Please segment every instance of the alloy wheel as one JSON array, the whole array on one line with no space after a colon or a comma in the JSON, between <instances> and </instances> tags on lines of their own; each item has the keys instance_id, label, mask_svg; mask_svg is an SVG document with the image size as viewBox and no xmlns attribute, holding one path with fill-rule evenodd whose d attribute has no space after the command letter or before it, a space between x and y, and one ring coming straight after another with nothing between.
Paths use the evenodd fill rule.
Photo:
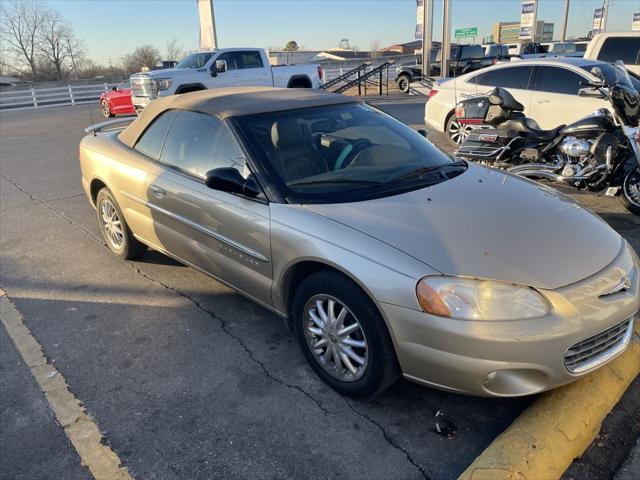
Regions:
<instances>
[{"instance_id":1,"label":"alloy wheel","mask_svg":"<svg viewBox=\"0 0 640 480\"><path fill-rule=\"evenodd\" d=\"M307 344L320 366L332 376L342 381L355 381L363 376L367 368L369 359L367 342L362 328L357 319L345 304L333 296L322 294L311 297L304 308L304 333Z\"/></svg>"},{"instance_id":2,"label":"alloy wheel","mask_svg":"<svg viewBox=\"0 0 640 480\"><path fill-rule=\"evenodd\" d=\"M459 145L463 143L472 129L467 125L463 125L458 122L457 118L454 117L449 123L448 132L449 137L454 144Z\"/></svg>"},{"instance_id":3,"label":"alloy wheel","mask_svg":"<svg viewBox=\"0 0 640 480\"><path fill-rule=\"evenodd\" d=\"M104 116L106 117L110 117L111 113L109 107L108 102L103 100L101 104L103 117Z\"/></svg>"},{"instance_id":4,"label":"alloy wheel","mask_svg":"<svg viewBox=\"0 0 640 480\"><path fill-rule=\"evenodd\" d=\"M103 199L100 204L100 215L101 225L106 238L110 245L115 250L119 250L123 248L124 244L124 234L122 226L122 222L115 207L111 201L107 199Z\"/></svg>"}]
</instances>

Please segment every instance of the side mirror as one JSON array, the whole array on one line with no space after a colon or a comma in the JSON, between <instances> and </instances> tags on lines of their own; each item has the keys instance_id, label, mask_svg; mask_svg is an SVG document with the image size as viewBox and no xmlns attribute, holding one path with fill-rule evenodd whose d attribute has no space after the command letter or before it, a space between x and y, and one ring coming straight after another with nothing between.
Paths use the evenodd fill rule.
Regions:
<instances>
[{"instance_id":1,"label":"side mirror","mask_svg":"<svg viewBox=\"0 0 640 480\"><path fill-rule=\"evenodd\" d=\"M598 90L591 87L586 87L588 88L580 88L578 91L578 96L582 97L601 98L605 98L605 97L602 92Z\"/></svg>"},{"instance_id":2,"label":"side mirror","mask_svg":"<svg viewBox=\"0 0 640 480\"><path fill-rule=\"evenodd\" d=\"M239 171L232 167L222 167L207 171L205 179L205 183L209 188L235 194L242 194L251 197L255 197L261 193L260 188L251 174L247 179L243 178Z\"/></svg>"},{"instance_id":3,"label":"side mirror","mask_svg":"<svg viewBox=\"0 0 640 480\"><path fill-rule=\"evenodd\" d=\"M213 67L212 72L215 72L216 74L221 73L223 73L227 71L227 64L226 60L216 60Z\"/></svg>"},{"instance_id":4,"label":"side mirror","mask_svg":"<svg viewBox=\"0 0 640 480\"><path fill-rule=\"evenodd\" d=\"M112 87L112 91L117 91L117 86L113 86L115 87Z\"/></svg>"}]
</instances>

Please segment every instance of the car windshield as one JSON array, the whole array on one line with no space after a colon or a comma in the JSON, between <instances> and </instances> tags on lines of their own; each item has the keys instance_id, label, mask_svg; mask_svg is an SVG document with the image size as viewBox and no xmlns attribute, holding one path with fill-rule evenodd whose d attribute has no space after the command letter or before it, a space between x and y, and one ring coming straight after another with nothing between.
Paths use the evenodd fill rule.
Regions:
<instances>
[{"instance_id":1,"label":"car windshield","mask_svg":"<svg viewBox=\"0 0 640 480\"><path fill-rule=\"evenodd\" d=\"M459 175L466 169L466 163L456 161L437 148L421 135L397 120L374 108L362 103L352 103L246 116L234 120L249 148L260 160L282 194L291 202L330 203L359 200L390 195L442 182Z\"/></svg>"},{"instance_id":2,"label":"car windshield","mask_svg":"<svg viewBox=\"0 0 640 480\"><path fill-rule=\"evenodd\" d=\"M186 57L177 64L174 68L189 68L193 69L202 68L209 60L213 54L213 52L198 52L190 55Z\"/></svg>"}]
</instances>

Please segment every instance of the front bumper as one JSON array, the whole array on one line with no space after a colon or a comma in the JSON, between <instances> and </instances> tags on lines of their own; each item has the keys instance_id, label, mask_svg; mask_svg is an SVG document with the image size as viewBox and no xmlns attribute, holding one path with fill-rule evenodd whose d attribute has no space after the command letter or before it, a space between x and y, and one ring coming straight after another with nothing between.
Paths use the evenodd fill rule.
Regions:
<instances>
[{"instance_id":1,"label":"front bumper","mask_svg":"<svg viewBox=\"0 0 640 480\"><path fill-rule=\"evenodd\" d=\"M638 322L640 318L637 313L640 307L640 269L626 244L612 264L597 274L584 280L553 291L541 291L553 305L552 314L542 318L499 322L458 320L430 315L411 309L389 304L380 304L391 331L400 365L406 378L438 388L471 395L508 397L534 394L571 382L610 361L626 349L633 330L633 317ZM622 323L632 318L629 326L624 324L624 336L586 369L571 373L564 362L569 349L595 335ZM602 297L602 293L617 285L623 277L631 278L631 286L626 290Z\"/></svg>"}]
</instances>

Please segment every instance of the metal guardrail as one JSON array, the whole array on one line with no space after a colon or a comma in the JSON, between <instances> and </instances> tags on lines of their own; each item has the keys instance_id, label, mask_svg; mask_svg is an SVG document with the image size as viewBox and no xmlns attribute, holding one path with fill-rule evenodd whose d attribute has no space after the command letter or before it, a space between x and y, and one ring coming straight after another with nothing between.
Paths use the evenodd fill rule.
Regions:
<instances>
[{"instance_id":1,"label":"metal guardrail","mask_svg":"<svg viewBox=\"0 0 640 480\"><path fill-rule=\"evenodd\" d=\"M76 105L96 102L102 93L109 90L113 87L119 85L116 83L104 83L93 85L79 85L42 89L16 90L8 92L0 92L0 111L34 109L69 105Z\"/></svg>"}]
</instances>

